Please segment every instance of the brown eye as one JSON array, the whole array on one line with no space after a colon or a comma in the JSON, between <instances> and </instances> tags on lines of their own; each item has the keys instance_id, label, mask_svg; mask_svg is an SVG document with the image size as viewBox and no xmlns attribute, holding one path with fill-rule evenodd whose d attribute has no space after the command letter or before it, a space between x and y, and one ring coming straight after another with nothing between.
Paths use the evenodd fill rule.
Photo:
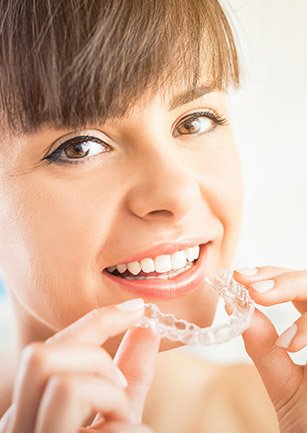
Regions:
<instances>
[{"instance_id":1,"label":"brown eye","mask_svg":"<svg viewBox=\"0 0 307 433\"><path fill-rule=\"evenodd\" d=\"M198 117L193 116L186 119L182 122L180 123L176 129L176 130L179 134L178 135L198 134L202 134L208 132L213 129L216 125L215 121L208 117L204 116L196 116Z\"/></svg>"},{"instance_id":2,"label":"brown eye","mask_svg":"<svg viewBox=\"0 0 307 433\"><path fill-rule=\"evenodd\" d=\"M45 158L50 162L48 163L56 162L60 164L63 163L73 163L84 162L88 160L89 158L97 156L102 153L110 151L111 147L98 138L90 136L79 136L68 140L61 144L55 151Z\"/></svg>"},{"instance_id":3,"label":"brown eye","mask_svg":"<svg viewBox=\"0 0 307 433\"><path fill-rule=\"evenodd\" d=\"M74 158L72 159L78 158L82 158L86 156L87 156L90 151L90 143L88 142L82 142L84 143L79 143L70 145L64 149L65 155L69 158Z\"/></svg>"}]
</instances>

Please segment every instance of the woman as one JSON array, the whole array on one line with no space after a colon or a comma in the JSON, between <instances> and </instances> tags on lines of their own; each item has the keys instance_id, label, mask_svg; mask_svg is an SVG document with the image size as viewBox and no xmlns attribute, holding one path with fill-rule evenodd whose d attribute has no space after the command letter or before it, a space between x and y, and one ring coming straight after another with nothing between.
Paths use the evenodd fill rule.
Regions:
<instances>
[{"instance_id":1,"label":"woman","mask_svg":"<svg viewBox=\"0 0 307 433\"><path fill-rule=\"evenodd\" d=\"M142 412L154 369L156 353L174 348L177 344L160 339L149 330L132 328L143 313L143 300L156 303L162 309L204 327L212 323L218 297L204 282L203 277L223 267L230 268L239 234L243 191L239 158L229 123L226 94L228 86L239 84L238 58L230 27L217 1L81 1L25 2L1 2L1 115L0 266L15 311L16 338L2 358L1 433L78 432L85 431L146 433L149 428L142 424ZM269 320L257 310L251 328L243 334L246 347L258 370L274 407L281 433L306 431L306 370L293 364L284 348L276 346L277 334ZM295 335L292 329L278 342L292 352L306 345L306 324L307 272L264 267L247 276L235 273L236 280L246 284L255 300L265 305L293 299L301 314ZM250 284L268 279L275 282L275 288L265 293L263 285L258 293ZM152 404L145 419L155 428L160 416ZM171 371L174 364L165 355L161 372ZM191 413L190 431L197 431L200 422ZM152 402L160 398L159 389L151 395ZM223 377L221 387L228 387Z\"/></svg>"}]
</instances>

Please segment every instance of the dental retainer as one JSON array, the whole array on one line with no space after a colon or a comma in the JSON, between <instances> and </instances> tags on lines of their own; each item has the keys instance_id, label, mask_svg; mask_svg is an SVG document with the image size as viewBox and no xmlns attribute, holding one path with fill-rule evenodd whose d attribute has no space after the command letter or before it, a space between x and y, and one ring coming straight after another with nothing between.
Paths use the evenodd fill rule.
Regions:
<instances>
[{"instance_id":1,"label":"dental retainer","mask_svg":"<svg viewBox=\"0 0 307 433\"><path fill-rule=\"evenodd\" d=\"M217 291L231 311L226 322L219 324L215 324L209 327L202 328L185 320L179 320L172 314L165 314L161 312L155 304L146 303L143 318L134 326L141 327L150 327L163 338L166 338L172 341L179 341L188 345L210 345L224 343L239 335L249 327L255 308L253 301L252 301L246 288L233 279L233 272L227 269L223 269L218 272L205 277L205 281Z\"/></svg>"}]
</instances>

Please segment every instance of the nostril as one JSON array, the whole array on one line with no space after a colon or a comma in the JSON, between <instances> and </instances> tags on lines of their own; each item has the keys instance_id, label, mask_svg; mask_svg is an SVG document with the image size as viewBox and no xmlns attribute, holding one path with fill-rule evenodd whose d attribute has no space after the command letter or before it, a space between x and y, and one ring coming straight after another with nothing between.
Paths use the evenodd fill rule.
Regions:
<instances>
[{"instance_id":1,"label":"nostril","mask_svg":"<svg viewBox=\"0 0 307 433\"><path fill-rule=\"evenodd\" d=\"M160 210L154 210L149 212L148 215L154 215L154 216L156 215L161 216L159 215L165 216L163 215L168 216L173 216L173 213L171 211L163 209L158 209Z\"/></svg>"}]
</instances>

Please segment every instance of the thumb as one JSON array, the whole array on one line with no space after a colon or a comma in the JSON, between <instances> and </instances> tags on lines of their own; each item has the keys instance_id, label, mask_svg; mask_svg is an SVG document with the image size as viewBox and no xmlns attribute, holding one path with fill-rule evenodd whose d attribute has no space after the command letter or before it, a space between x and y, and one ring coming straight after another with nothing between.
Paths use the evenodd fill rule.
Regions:
<instances>
[{"instance_id":1,"label":"thumb","mask_svg":"<svg viewBox=\"0 0 307 433\"><path fill-rule=\"evenodd\" d=\"M287 352L282 348L275 345L278 335L271 321L260 311L256 309L250 326L242 335L247 352L253 361L262 379L268 393L276 409L291 398L296 391L302 381L303 369L294 363Z\"/></svg>"},{"instance_id":2,"label":"thumb","mask_svg":"<svg viewBox=\"0 0 307 433\"><path fill-rule=\"evenodd\" d=\"M156 356L159 349L160 341L160 337L153 332L151 328L137 328L135 327L128 330L123 338L115 356L114 361L126 377L128 384L126 391L130 401L132 413L136 422L142 422L142 416L145 400L153 377L155 365Z\"/></svg>"}]
</instances>

